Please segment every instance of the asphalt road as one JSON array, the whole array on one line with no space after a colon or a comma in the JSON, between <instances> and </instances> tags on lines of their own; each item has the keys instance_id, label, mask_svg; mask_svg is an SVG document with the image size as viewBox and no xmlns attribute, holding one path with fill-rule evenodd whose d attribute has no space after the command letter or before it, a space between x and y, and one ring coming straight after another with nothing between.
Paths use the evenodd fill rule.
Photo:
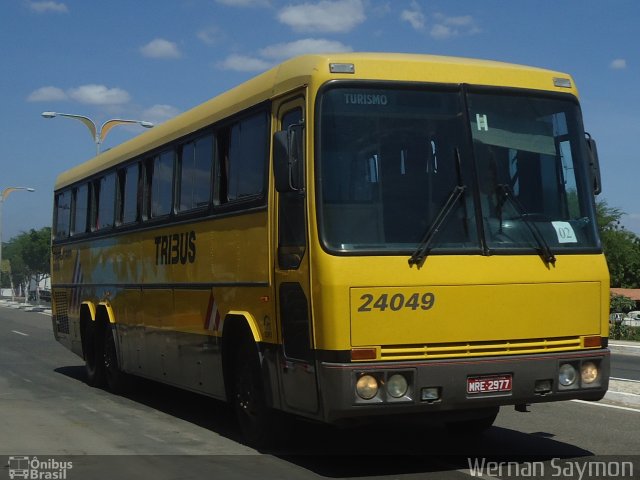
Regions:
<instances>
[{"instance_id":1,"label":"asphalt road","mask_svg":"<svg viewBox=\"0 0 640 480\"><path fill-rule=\"evenodd\" d=\"M611 367L611 377L628 379L638 381L640 381L640 350L638 355L625 354L617 353L612 356Z\"/></svg>"},{"instance_id":2,"label":"asphalt road","mask_svg":"<svg viewBox=\"0 0 640 480\"><path fill-rule=\"evenodd\" d=\"M510 408L503 408L494 426L479 438L449 435L440 427L416 424L373 427L343 430L302 422L295 424L289 443L274 451L258 452L242 444L232 412L226 405L208 398L141 379L126 396L117 396L85 385L82 360L54 341L49 316L0 308L0 459L9 474L9 456L37 456L40 462L50 459L71 461L74 467L66 472L66 479L139 478L170 479L212 478L309 479L321 478L466 479L474 475L468 463L481 462L483 458L514 461L522 469L534 461L541 462L544 475L533 478L556 478L560 468L578 478L580 467L569 469L575 461L585 465L598 461L615 462L622 460L634 462L633 478L640 476L640 409L598 403L572 402L533 405L528 413L519 413ZM638 359L614 356L617 375L623 375ZM493 477L512 478L524 472L512 470ZM581 479L606 477L589 476L583 473Z\"/></svg>"}]
</instances>

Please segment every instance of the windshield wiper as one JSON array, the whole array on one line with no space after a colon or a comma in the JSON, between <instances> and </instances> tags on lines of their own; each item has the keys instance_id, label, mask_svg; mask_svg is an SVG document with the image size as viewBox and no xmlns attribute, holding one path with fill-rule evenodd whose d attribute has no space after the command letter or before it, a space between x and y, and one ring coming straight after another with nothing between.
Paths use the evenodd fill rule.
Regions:
<instances>
[{"instance_id":1,"label":"windshield wiper","mask_svg":"<svg viewBox=\"0 0 640 480\"><path fill-rule=\"evenodd\" d=\"M510 202L517 212L520 218L526 226L534 238L539 247L539 254L545 263L555 265L556 258L537 226L537 225L528 218L529 215L524 207L514 194L510 186L506 184L498 184L497 187L498 194L501 195L503 205L505 200ZM502 225L502 217L500 220Z\"/></svg>"},{"instance_id":2,"label":"windshield wiper","mask_svg":"<svg viewBox=\"0 0 640 480\"><path fill-rule=\"evenodd\" d=\"M462 182L460 162L460 154L458 148L455 149L456 159L456 167L458 183L453 189L445 203L440 210L424 236L420 242L418 247L408 260L409 266L417 265L421 265L427 256L431 246L433 239L440 230L440 229L458 201L460 199L467 187Z\"/></svg>"}]
</instances>

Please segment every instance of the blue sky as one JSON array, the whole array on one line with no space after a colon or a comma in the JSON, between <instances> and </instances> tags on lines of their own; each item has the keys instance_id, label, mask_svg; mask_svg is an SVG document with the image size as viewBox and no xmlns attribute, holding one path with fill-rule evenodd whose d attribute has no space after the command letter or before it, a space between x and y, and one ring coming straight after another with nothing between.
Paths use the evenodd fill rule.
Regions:
<instances>
[{"instance_id":1,"label":"blue sky","mask_svg":"<svg viewBox=\"0 0 640 480\"><path fill-rule=\"evenodd\" d=\"M500 1L362 0L112 0L105 2L81 0L3 0L0 5L0 113L0 190L10 186L34 187L35 193L14 192L3 206L3 240L22 232L50 224L53 185L57 174L91 157L96 151L87 129L77 121L61 118L46 120L39 115L45 110L87 115L99 124L114 117L161 122L222 92L285 59L301 53L335 51L390 51L450 55L498 60L555 69L572 74L580 90L585 127L598 142L603 178L603 198L626 213L624 227L640 234L640 150L634 140L640 140L640 51L638 44L640 0L595 1L543 0ZM141 127L119 126L110 132L103 148L110 148L144 131Z\"/></svg>"}]
</instances>

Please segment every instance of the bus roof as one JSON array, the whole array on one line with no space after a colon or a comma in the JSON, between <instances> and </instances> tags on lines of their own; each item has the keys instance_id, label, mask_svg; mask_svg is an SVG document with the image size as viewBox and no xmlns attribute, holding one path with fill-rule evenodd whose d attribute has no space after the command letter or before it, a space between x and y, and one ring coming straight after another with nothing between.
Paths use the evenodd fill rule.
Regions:
<instances>
[{"instance_id":1,"label":"bus roof","mask_svg":"<svg viewBox=\"0 0 640 480\"><path fill-rule=\"evenodd\" d=\"M484 85L510 87L571 93L577 97L577 91L570 76L564 73L526 66L493 61L454 57L412 54L384 53L352 53L302 55L289 60L157 126L152 129L85 162L59 175L55 187L56 191L127 160L134 158L250 107L306 85L318 86L332 79L375 80ZM333 63L354 65L354 73L331 73L329 67ZM553 78L567 79L570 86L557 86Z\"/></svg>"}]
</instances>

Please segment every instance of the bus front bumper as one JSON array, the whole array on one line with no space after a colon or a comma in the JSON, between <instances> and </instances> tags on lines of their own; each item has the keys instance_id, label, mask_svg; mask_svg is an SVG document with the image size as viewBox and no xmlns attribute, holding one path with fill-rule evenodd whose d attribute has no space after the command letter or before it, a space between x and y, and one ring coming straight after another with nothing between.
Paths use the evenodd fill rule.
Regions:
<instances>
[{"instance_id":1,"label":"bus front bumper","mask_svg":"<svg viewBox=\"0 0 640 480\"><path fill-rule=\"evenodd\" d=\"M607 349L545 354L391 362L353 363L320 363L319 368L319 379L323 402L324 421L335 423L343 420L401 414L460 412L485 409L505 405L516 405L574 399L599 400L604 396L608 387L610 364L610 353ZM360 395L356 389L359 379L361 387Z\"/></svg>"}]
</instances>

